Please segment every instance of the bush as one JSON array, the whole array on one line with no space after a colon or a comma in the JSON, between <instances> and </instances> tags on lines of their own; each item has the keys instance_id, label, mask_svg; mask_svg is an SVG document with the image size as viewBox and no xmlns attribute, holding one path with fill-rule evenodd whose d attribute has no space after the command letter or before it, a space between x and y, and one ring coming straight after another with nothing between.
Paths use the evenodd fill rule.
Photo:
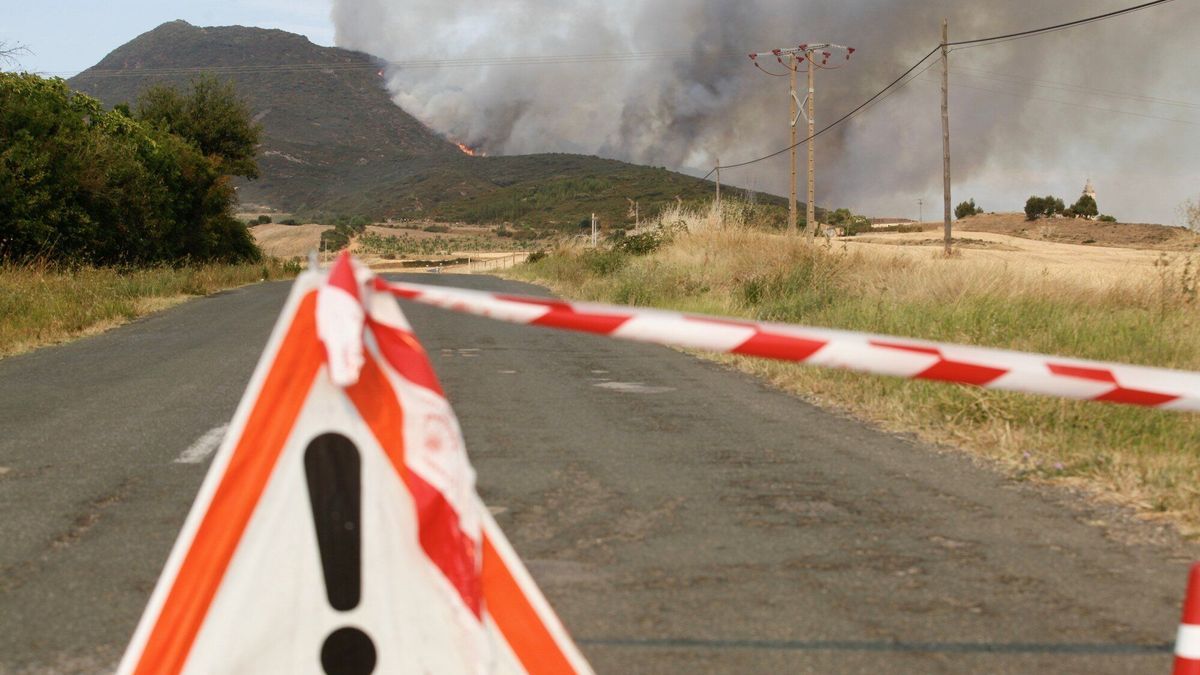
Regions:
<instances>
[{"instance_id":1,"label":"bush","mask_svg":"<svg viewBox=\"0 0 1200 675\"><path fill-rule=\"evenodd\" d=\"M659 249L663 244L667 243L672 239L670 231L665 229L657 229L639 234L622 236L615 245L615 249L623 253L634 255L646 255Z\"/></svg>"},{"instance_id":2,"label":"bush","mask_svg":"<svg viewBox=\"0 0 1200 675\"><path fill-rule=\"evenodd\" d=\"M272 222L271 216L267 215L259 215L257 218L257 224L268 224Z\"/></svg>"},{"instance_id":3,"label":"bush","mask_svg":"<svg viewBox=\"0 0 1200 675\"><path fill-rule=\"evenodd\" d=\"M495 230L495 234L499 237L508 237L510 238L514 236L514 232L502 226Z\"/></svg>"},{"instance_id":4,"label":"bush","mask_svg":"<svg viewBox=\"0 0 1200 675\"><path fill-rule=\"evenodd\" d=\"M526 260L527 263L535 263L540 261L548 257L548 253L544 250L540 249L529 254Z\"/></svg>"},{"instance_id":5,"label":"bush","mask_svg":"<svg viewBox=\"0 0 1200 675\"><path fill-rule=\"evenodd\" d=\"M320 240L322 250L329 251L338 251L348 246L350 239L350 231L345 226L337 226L335 228L322 232Z\"/></svg>"},{"instance_id":6,"label":"bush","mask_svg":"<svg viewBox=\"0 0 1200 675\"><path fill-rule=\"evenodd\" d=\"M241 135L206 149L202 141L220 136L224 125L249 125L249 117L238 118L233 107L219 105L227 91L204 80L195 81L189 94L174 93L171 99L176 121L192 113L197 99L222 111L203 132L192 126L171 124L150 105L140 105L136 120L121 109L106 112L98 100L70 90L62 79L48 79L29 74L0 73L0 223L4 224L4 237L0 244L0 259L23 260L40 257L59 262L110 265L257 260L261 255L243 223L233 218L232 208L236 198L229 176L252 176L257 169L244 161ZM253 144L248 149L253 163Z\"/></svg>"},{"instance_id":7,"label":"bush","mask_svg":"<svg viewBox=\"0 0 1200 675\"><path fill-rule=\"evenodd\" d=\"M1117 222L1117 219L1111 215L1103 214L1098 217L1098 220L1102 222L1108 222L1113 223Z\"/></svg>"},{"instance_id":8,"label":"bush","mask_svg":"<svg viewBox=\"0 0 1200 675\"><path fill-rule=\"evenodd\" d=\"M629 255L621 250L613 249L588 249L579 257L586 270L595 275L604 276L611 275L621 270L628 263Z\"/></svg>"},{"instance_id":9,"label":"bush","mask_svg":"<svg viewBox=\"0 0 1200 675\"><path fill-rule=\"evenodd\" d=\"M438 225L430 225L423 228L423 231L433 233L446 233L450 231L450 227L446 225Z\"/></svg>"},{"instance_id":10,"label":"bush","mask_svg":"<svg viewBox=\"0 0 1200 675\"><path fill-rule=\"evenodd\" d=\"M973 198L960 203L955 209L954 214L956 219L960 219L979 214L983 212L982 208L977 207Z\"/></svg>"}]
</instances>

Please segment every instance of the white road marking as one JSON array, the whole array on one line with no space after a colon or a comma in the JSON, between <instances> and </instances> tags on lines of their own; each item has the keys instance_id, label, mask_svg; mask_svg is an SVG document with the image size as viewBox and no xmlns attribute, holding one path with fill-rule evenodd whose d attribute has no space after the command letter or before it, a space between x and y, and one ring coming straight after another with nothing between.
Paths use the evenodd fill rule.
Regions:
<instances>
[{"instance_id":1,"label":"white road marking","mask_svg":"<svg viewBox=\"0 0 1200 675\"><path fill-rule=\"evenodd\" d=\"M227 424L211 429L203 434L177 457L173 462L193 464L202 462L206 457L216 450L222 441L228 428Z\"/></svg>"},{"instance_id":2,"label":"white road marking","mask_svg":"<svg viewBox=\"0 0 1200 675\"><path fill-rule=\"evenodd\" d=\"M2 476L10 472L11 468L10 467L6 467L0 466L0 476Z\"/></svg>"},{"instance_id":3,"label":"white road marking","mask_svg":"<svg viewBox=\"0 0 1200 675\"><path fill-rule=\"evenodd\" d=\"M599 369L594 369L590 371L593 374L606 374L610 371Z\"/></svg>"},{"instance_id":4,"label":"white road marking","mask_svg":"<svg viewBox=\"0 0 1200 675\"><path fill-rule=\"evenodd\" d=\"M598 383L593 385L600 388L627 393L652 394L674 391L674 387L652 386L639 382L618 382L611 381Z\"/></svg>"},{"instance_id":5,"label":"white road marking","mask_svg":"<svg viewBox=\"0 0 1200 675\"><path fill-rule=\"evenodd\" d=\"M513 370L499 370L498 373L503 374L515 374L519 371Z\"/></svg>"},{"instance_id":6,"label":"white road marking","mask_svg":"<svg viewBox=\"0 0 1200 675\"><path fill-rule=\"evenodd\" d=\"M488 506L487 508L492 515L498 515L505 512L509 509L503 506Z\"/></svg>"}]
</instances>

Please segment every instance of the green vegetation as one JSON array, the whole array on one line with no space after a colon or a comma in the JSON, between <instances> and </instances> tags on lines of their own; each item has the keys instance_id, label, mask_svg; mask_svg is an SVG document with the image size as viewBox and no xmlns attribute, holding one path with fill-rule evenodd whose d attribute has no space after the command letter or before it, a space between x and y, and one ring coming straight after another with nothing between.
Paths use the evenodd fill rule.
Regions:
<instances>
[{"instance_id":1,"label":"green vegetation","mask_svg":"<svg viewBox=\"0 0 1200 675\"><path fill-rule=\"evenodd\" d=\"M465 157L461 160L433 164L427 172L421 172L419 181L392 186L391 205L367 203L368 195L359 202L347 202L348 207L375 214L382 210L401 219L432 219L446 222L503 223L513 228L550 228L569 233L595 213L604 229L635 227L635 215L630 212L629 201L638 201L638 215L642 221L652 220L663 211L681 202L693 206L713 201L713 184L660 168L638 166L616 161L577 155L531 155L506 157ZM759 196L756 204L746 204L746 208L757 210L761 220L784 228L787 214L784 198ZM730 198L744 195L744 191L732 188L725 191ZM397 195L408 195L406 201L396 204Z\"/></svg>"},{"instance_id":2,"label":"green vegetation","mask_svg":"<svg viewBox=\"0 0 1200 675\"><path fill-rule=\"evenodd\" d=\"M41 258L74 264L137 265L187 261L253 261L261 256L244 224L231 215L235 196L228 177L254 175L253 150L257 137L246 110L234 97L232 87L199 77L186 95L164 86L152 87L138 104L136 116L125 105L106 112L97 100L70 90L60 78L47 79L28 74L0 73L0 194L0 221L6 225L0 245L0 260L20 261Z\"/></svg>"},{"instance_id":3,"label":"green vegetation","mask_svg":"<svg viewBox=\"0 0 1200 675\"><path fill-rule=\"evenodd\" d=\"M278 262L165 266L134 269L83 267L68 268L42 260L20 264L0 264L0 357L16 354L38 346L101 331L191 296L208 294L217 290L264 280L289 277L301 271L298 264Z\"/></svg>"},{"instance_id":4,"label":"green vegetation","mask_svg":"<svg viewBox=\"0 0 1200 675\"><path fill-rule=\"evenodd\" d=\"M979 214L984 212L981 208L977 207L973 198L972 198L957 205L954 211L955 218L960 219Z\"/></svg>"},{"instance_id":5,"label":"green vegetation","mask_svg":"<svg viewBox=\"0 0 1200 675\"><path fill-rule=\"evenodd\" d=\"M1077 201L1068 211L1066 215L1078 217L1093 217L1098 216L1099 212L1095 199L1089 195L1083 194Z\"/></svg>"},{"instance_id":6,"label":"green vegetation","mask_svg":"<svg viewBox=\"0 0 1200 675\"><path fill-rule=\"evenodd\" d=\"M1163 259L1154 283L1119 280L1103 285L1049 278L1035 270L964 259L920 259L806 244L802 237L788 238L725 222L711 213L671 213L668 219L688 227L649 255L633 255L618 248L592 250L561 248L513 273L548 285L569 297L872 332L1104 360L1200 370L1200 340L1195 268L1189 259ZM1200 491L1193 489L1200 470L1200 416L1126 406L1108 405L815 368L767 360L723 356L715 357L815 401L850 410L889 429L918 433L928 441L951 444L1002 461L1017 478L1086 482L1149 512L1172 512L1190 527L1200 526Z\"/></svg>"},{"instance_id":7,"label":"green vegetation","mask_svg":"<svg viewBox=\"0 0 1200 675\"><path fill-rule=\"evenodd\" d=\"M1049 217L1058 214L1063 214L1066 208L1062 199L1051 196L1041 197L1031 196L1026 202L1024 210L1027 220L1035 220L1041 217Z\"/></svg>"},{"instance_id":8,"label":"green vegetation","mask_svg":"<svg viewBox=\"0 0 1200 675\"><path fill-rule=\"evenodd\" d=\"M485 237L433 237L417 238L405 233L397 235L382 235L369 232L358 237L359 250L365 253L384 256L401 257L440 255L450 255L454 253L466 251L518 251L529 250L537 245L533 241L518 239L503 241Z\"/></svg>"}]
</instances>

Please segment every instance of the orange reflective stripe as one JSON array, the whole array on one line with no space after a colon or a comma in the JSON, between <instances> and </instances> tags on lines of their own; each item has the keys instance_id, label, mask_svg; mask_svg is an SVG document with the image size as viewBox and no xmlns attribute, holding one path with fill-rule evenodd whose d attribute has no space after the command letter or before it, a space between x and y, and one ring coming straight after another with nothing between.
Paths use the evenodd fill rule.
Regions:
<instances>
[{"instance_id":1,"label":"orange reflective stripe","mask_svg":"<svg viewBox=\"0 0 1200 675\"><path fill-rule=\"evenodd\" d=\"M485 610L491 616L510 647L529 675L559 674L569 674L575 671L550 633L485 533L483 543L482 575Z\"/></svg>"},{"instance_id":2,"label":"orange reflective stripe","mask_svg":"<svg viewBox=\"0 0 1200 675\"><path fill-rule=\"evenodd\" d=\"M276 355L229 463L193 539L141 654L134 673L161 675L181 671L220 584L302 407L322 362L321 346L315 331L315 292L310 292L300 302L292 323Z\"/></svg>"}]
</instances>

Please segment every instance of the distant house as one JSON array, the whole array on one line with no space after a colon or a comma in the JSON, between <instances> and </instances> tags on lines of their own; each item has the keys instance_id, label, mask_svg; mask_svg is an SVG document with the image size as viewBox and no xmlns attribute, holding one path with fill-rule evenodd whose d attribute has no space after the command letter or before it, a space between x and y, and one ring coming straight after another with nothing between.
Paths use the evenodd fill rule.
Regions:
<instances>
[{"instance_id":1,"label":"distant house","mask_svg":"<svg viewBox=\"0 0 1200 675\"><path fill-rule=\"evenodd\" d=\"M905 218L888 218L870 218L869 221L871 229L879 229L893 227L899 225L913 223L917 221Z\"/></svg>"}]
</instances>

